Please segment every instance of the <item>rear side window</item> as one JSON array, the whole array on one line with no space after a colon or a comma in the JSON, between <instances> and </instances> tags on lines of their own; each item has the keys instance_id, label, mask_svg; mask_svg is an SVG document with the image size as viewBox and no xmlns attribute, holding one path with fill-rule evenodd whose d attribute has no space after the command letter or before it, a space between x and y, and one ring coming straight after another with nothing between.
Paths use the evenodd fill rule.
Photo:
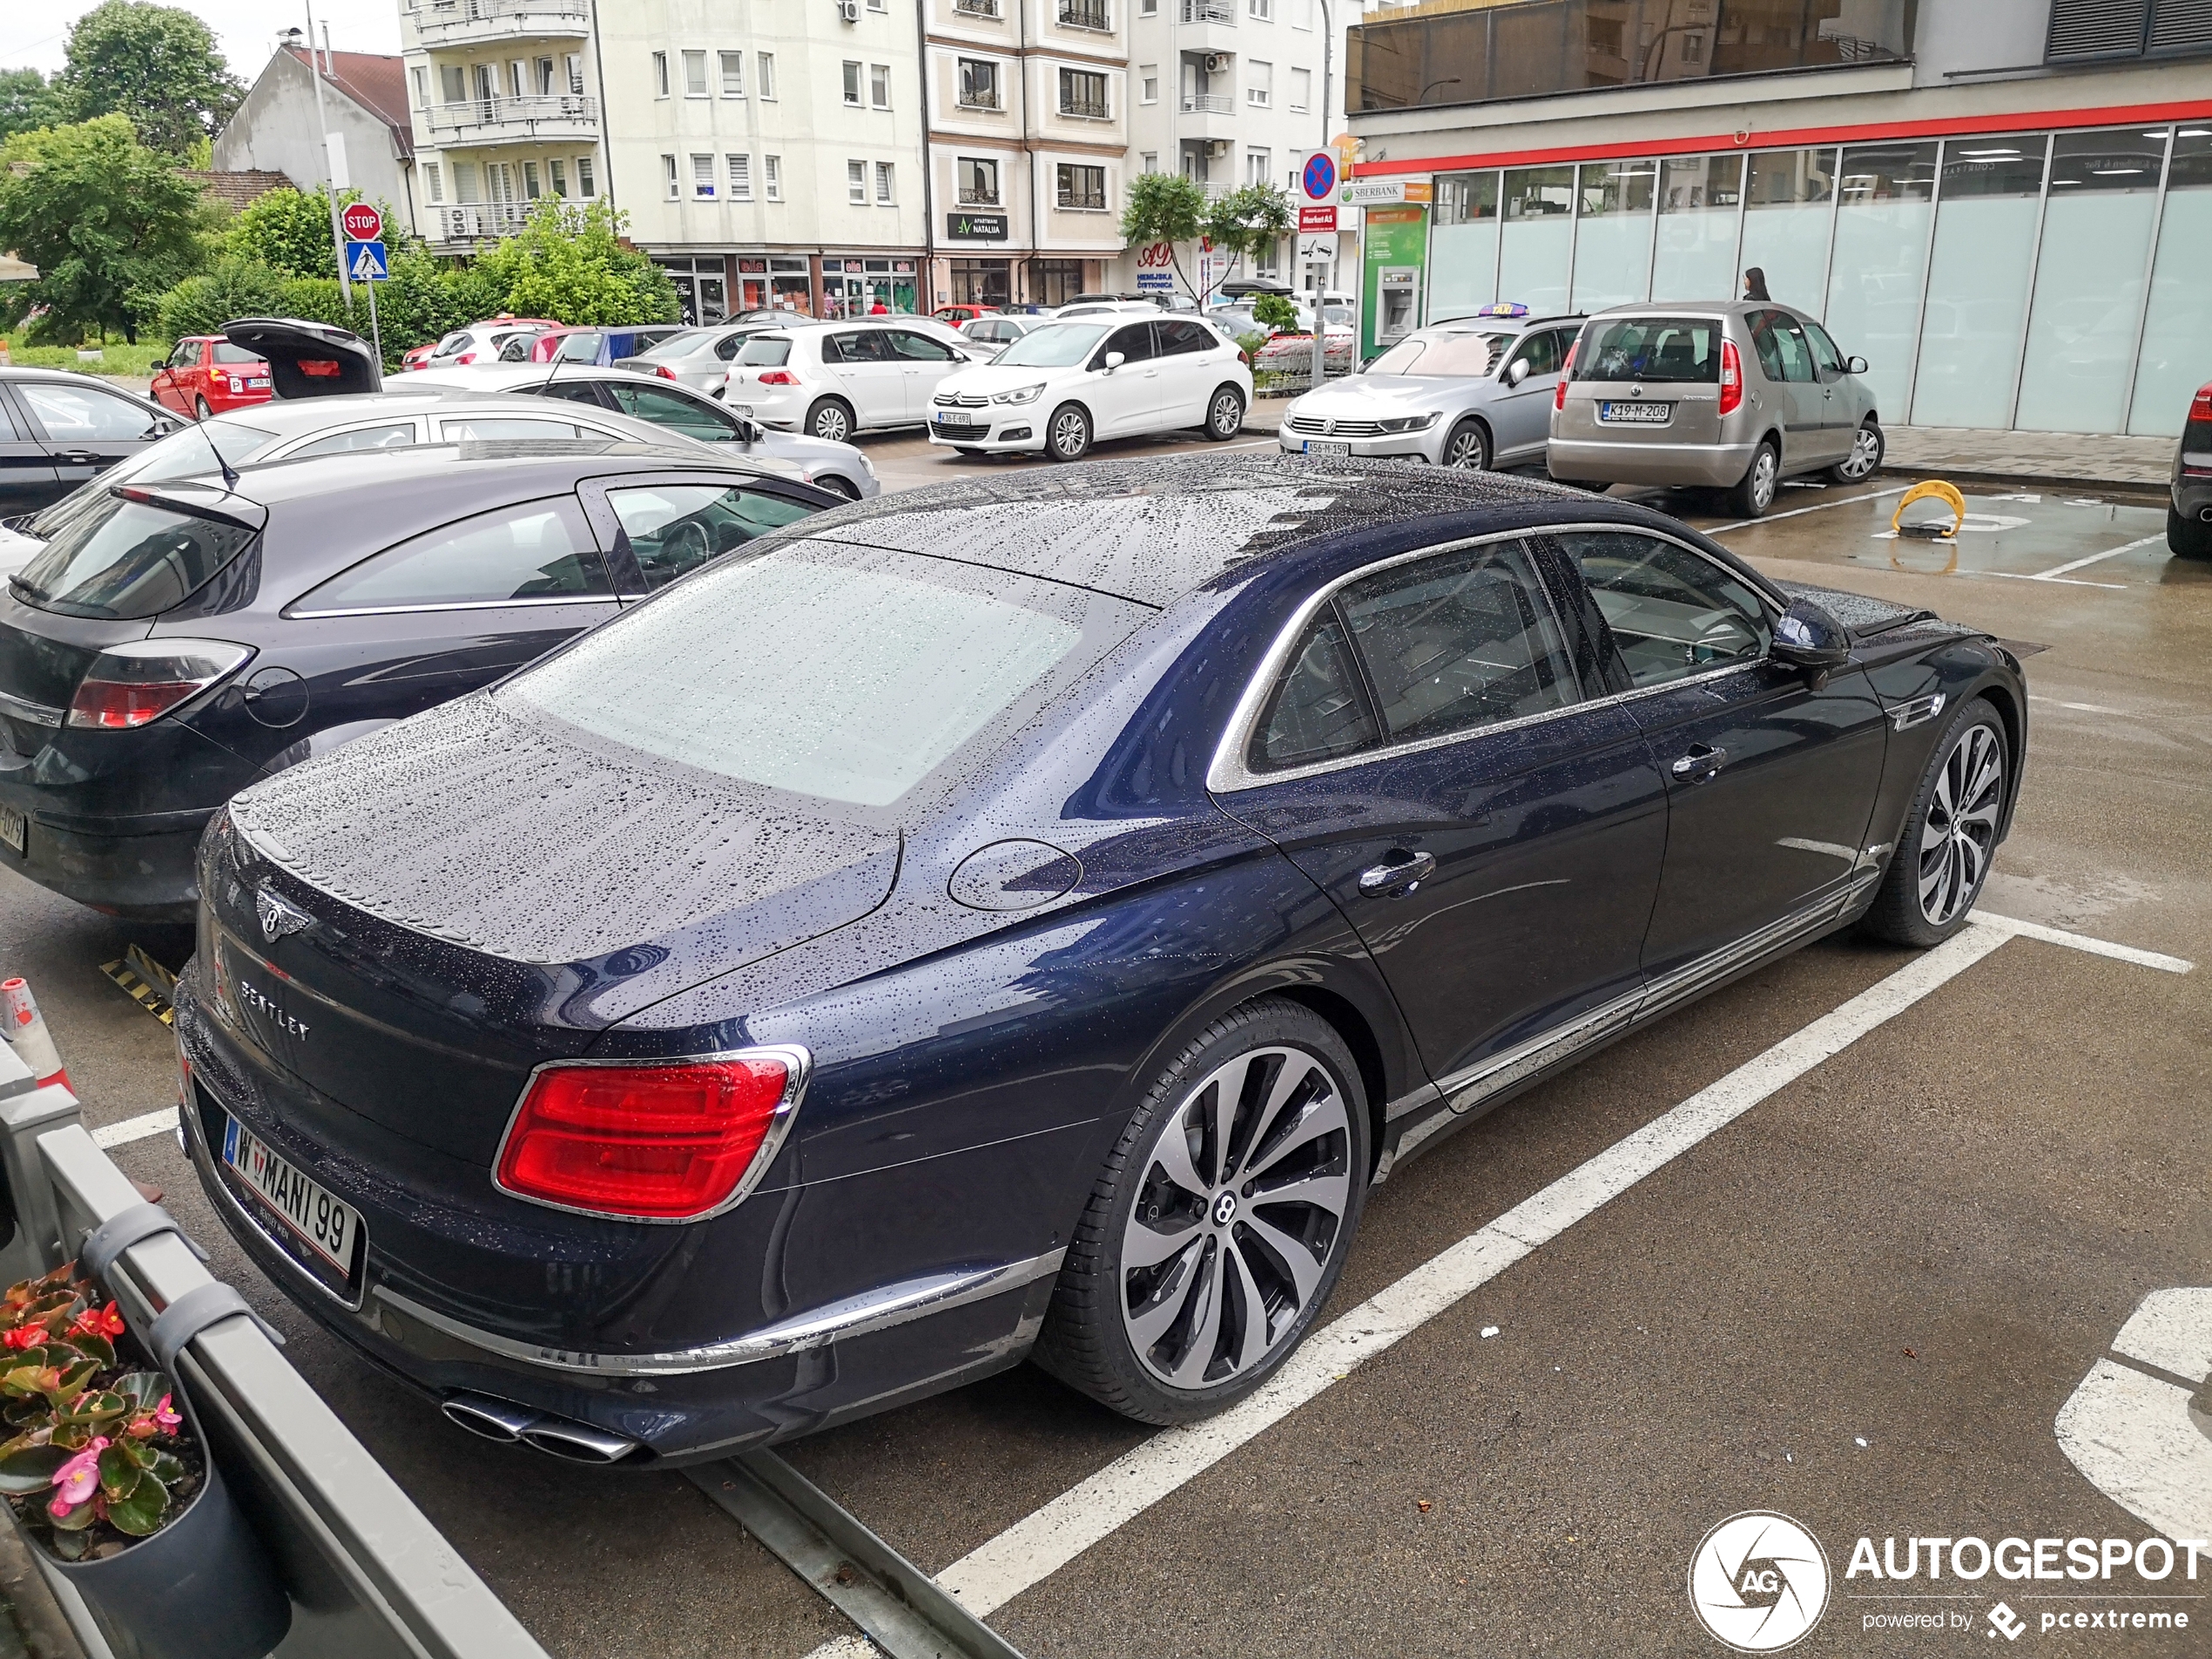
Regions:
<instances>
[{"instance_id":1,"label":"rear side window","mask_svg":"<svg viewBox=\"0 0 2212 1659\"><path fill-rule=\"evenodd\" d=\"M104 492L70 518L10 584L17 597L36 607L64 615L105 619L148 619L180 603L227 566L254 541L257 531L239 524L191 516Z\"/></svg>"},{"instance_id":2,"label":"rear side window","mask_svg":"<svg viewBox=\"0 0 2212 1659\"><path fill-rule=\"evenodd\" d=\"M713 344L713 351L716 358L726 362L735 358L745 337L739 335L730 335Z\"/></svg>"},{"instance_id":3,"label":"rear side window","mask_svg":"<svg viewBox=\"0 0 2212 1659\"><path fill-rule=\"evenodd\" d=\"M289 453L285 459L299 459L339 453L411 445L416 442L415 426L412 421L368 427L326 435Z\"/></svg>"},{"instance_id":4,"label":"rear side window","mask_svg":"<svg viewBox=\"0 0 2212 1659\"><path fill-rule=\"evenodd\" d=\"M664 485L609 490L608 501L631 544L649 590L656 589L765 532L806 516L815 509L763 491L712 485Z\"/></svg>"},{"instance_id":5,"label":"rear side window","mask_svg":"<svg viewBox=\"0 0 2212 1659\"><path fill-rule=\"evenodd\" d=\"M523 503L442 528L381 553L333 578L296 602L288 614L311 616L339 612L611 597L604 569L572 499Z\"/></svg>"},{"instance_id":6,"label":"rear side window","mask_svg":"<svg viewBox=\"0 0 2212 1659\"><path fill-rule=\"evenodd\" d=\"M1722 324L1716 319L1668 317L1638 317L1591 325L1587 351L1578 351L1572 379L1578 381L1639 381L1673 383L1719 383Z\"/></svg>"},{"instance_id":7,"label":"rear side window","mask_svg":"<svg viewBox=\"0 0 2212 1659\"><path fill-rule=\"evenodd\" d=\"M748 367L778 367L785 365L788 361L792 342L788 337L755 336L745 341L738 351L736 360L738 365Z\"/></svg>"},{"instance_id":8,"label":"rear side window","mask_svg":"<svg viewBox=\"0 0 2212 1659\"><path fill-rule=\"evenodd\" d=\"M1255 772L1276 771L1332 759L1368 746L1377 740L1378 726L1359 683L1342 624L1332 605L1308 629L1253 738L1249 762Z\"/></svg>"}]
</instances>

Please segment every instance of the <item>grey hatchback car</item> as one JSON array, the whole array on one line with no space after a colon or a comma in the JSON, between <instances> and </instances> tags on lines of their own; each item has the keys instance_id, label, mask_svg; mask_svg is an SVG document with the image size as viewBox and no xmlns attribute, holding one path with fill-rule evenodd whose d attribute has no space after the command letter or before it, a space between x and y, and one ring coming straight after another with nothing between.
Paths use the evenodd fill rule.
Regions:
<instances>
[{"instance_id":1,"label":"grey hatchback car","mask_svg":"<svg viewBox=\"0 0 2212 1659\"><path fill-rule=\"evenodd\" d=\"M1555 396L1546 460L1553 478L1598 489L1616 482L1724 489L1737 516L1757 516L1770 507L1782 478L1824 470L1839 483L1862 481L1879 466L1885 448L1882 429L1863 358L1844 355L1817 320L1789 307L1764 301L1626 306L1593 315L1581 328Z\"/></svg>"}]
</instances>

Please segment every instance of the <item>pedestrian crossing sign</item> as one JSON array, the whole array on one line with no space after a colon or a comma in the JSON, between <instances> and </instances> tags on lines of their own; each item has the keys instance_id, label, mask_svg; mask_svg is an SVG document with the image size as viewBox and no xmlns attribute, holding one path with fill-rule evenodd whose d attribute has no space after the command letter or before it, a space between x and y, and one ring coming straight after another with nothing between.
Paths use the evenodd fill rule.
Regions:
<instances>
[{"instance_id":1,"label":"pedestrian crossing sign","mask_svg":"<svg viewBox=\"0 0 2212 1659\"><path fill-rule=\"evenodd\" d=\"M354 244L350 250L348 270L353 280L358 281L374 281L388 280L389 273L385 244L380 240Z\"/></svg>"}]
</instances>

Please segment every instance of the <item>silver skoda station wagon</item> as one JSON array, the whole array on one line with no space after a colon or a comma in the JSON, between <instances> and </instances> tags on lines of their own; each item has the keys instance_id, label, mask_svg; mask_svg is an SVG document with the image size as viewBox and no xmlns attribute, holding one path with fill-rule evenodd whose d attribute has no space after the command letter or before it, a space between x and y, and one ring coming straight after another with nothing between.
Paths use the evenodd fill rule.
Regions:
<instances>
[{"instance_id":1,"label":"silver skoda station wagon","mask_svg":"<svg viewBox=\"0 0 2212 1659\"><path fill-rule=\"evenodd\" d=\"M1769 509L1782 479L1824 470L1839 483L1862 481L1881 464L1885 439L1863 358L1844 355L1815 318L1771 301L1629 306L1597 314L1583 325L1555 394L1546 460L1553 478L1598 489L1616 482L1713 488L1730 491L1730 508L1737 516L1756 517Z\"/></svg>"}]
</instances>

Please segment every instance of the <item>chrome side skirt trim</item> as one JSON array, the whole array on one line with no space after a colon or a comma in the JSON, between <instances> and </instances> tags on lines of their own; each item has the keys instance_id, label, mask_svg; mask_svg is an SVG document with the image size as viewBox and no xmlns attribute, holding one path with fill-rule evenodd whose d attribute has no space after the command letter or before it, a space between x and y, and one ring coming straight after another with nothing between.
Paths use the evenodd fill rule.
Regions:
<instances>
[{"instance_id":1,"label":"chrome side skirt trim","mask_svg":"<svg viewBox=\"0 0 2212 1659\"><path fill-rule=\"evenodd\" d=\"M1689 999L1714 982L1837 918L1856 887L1828 896L1676 969L1649 985L1635 1017L1640 1022Z\"/></svg>"},{"instance_id":2,"label":"chrome side skirt trim","mask_svg":"<svg viewBox=\"0 0 2212 1659\"><path fill-rule=\"evenodd\" d=\"M688 1374L737 1366L797 1353L886 1329L1013 1291L1057 1273L1065 1253L1063 1247L1023 1261L948 1271L873 1291L785 1318L743 1336L686 1350L643 1354L598 1353L562 1350L485 1332L430 1309L381 1283L373 1288L373 1296L399 1313L489 1354L548 1370L612 1376ZM381 1318L372 1311L370 1325L382 1332Z\"/></svg>"},{"instance_id":3,"label":"chrome side skirt trim","mask_svg":"<svg viewBox=\"0 0 2212 1659\"><path fill-rule=\"evenodd\" d=\"M1454 1113L1465 1113L1485 1098L1533 1076L1583 1047L1626 1026L1636 1016L1646 994L1641 987L1448 1078L1440 1086Z\"/></svg>"}]
</instances>

